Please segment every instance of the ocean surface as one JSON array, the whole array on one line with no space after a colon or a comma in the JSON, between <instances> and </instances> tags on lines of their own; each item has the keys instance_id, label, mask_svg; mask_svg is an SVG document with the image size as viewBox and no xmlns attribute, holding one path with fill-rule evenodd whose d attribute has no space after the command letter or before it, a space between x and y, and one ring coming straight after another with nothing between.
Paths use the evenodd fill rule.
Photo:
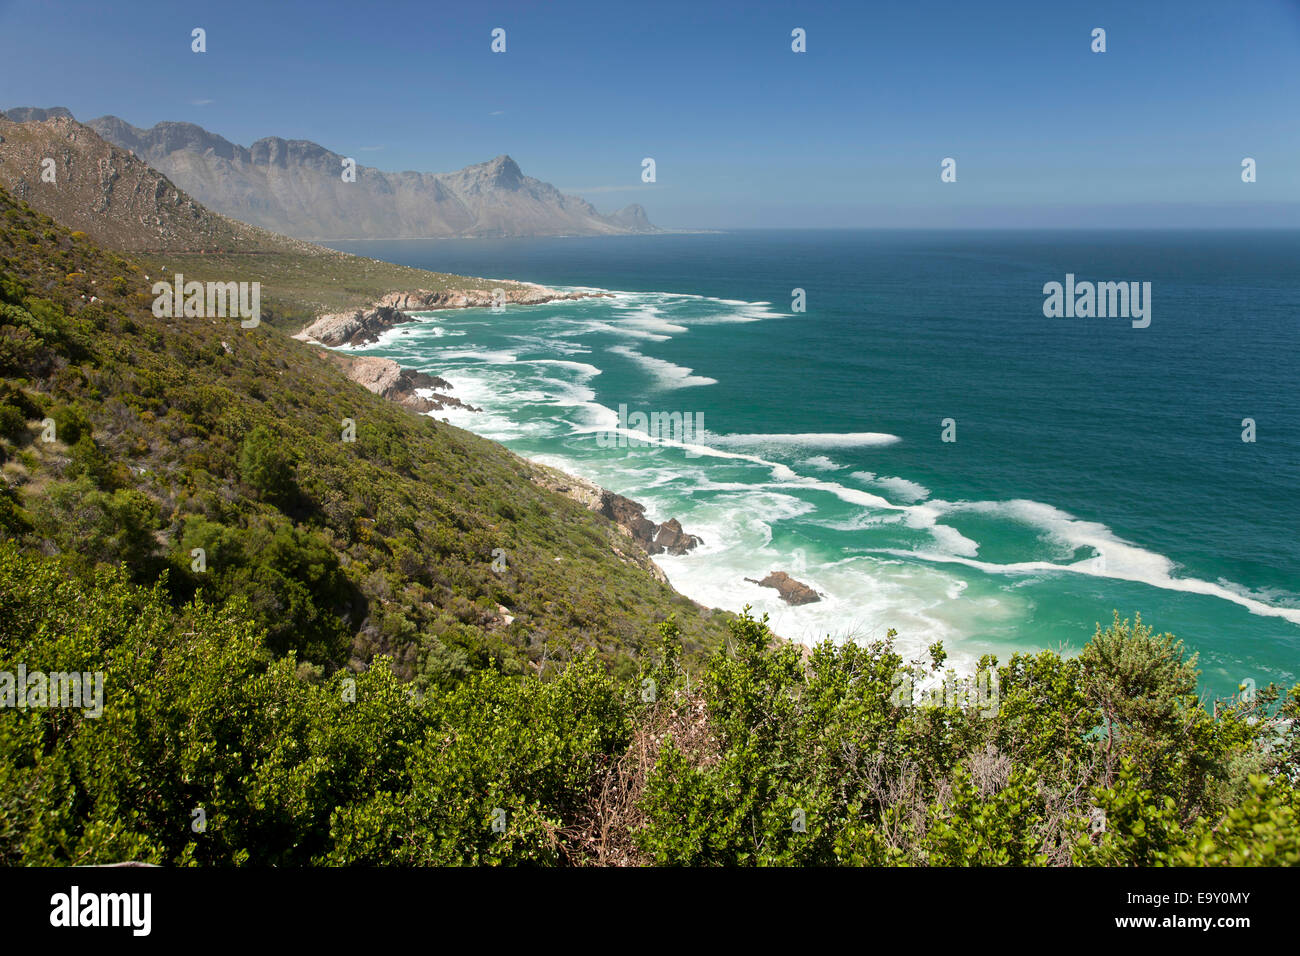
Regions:
<instances>
[{"instance_id":1,"label":"ocean surface","mask_svg":"<svg viewBox=\"0 0 1300 956\"><path fill-rule=\"evenodd\" d=\"M1300 232L1002 232L744 231L735 233L587 239L356 242L332 244L349 252L434 270L614 292L613 298L430 313L361 350L446 377L458 397L485 410L433 414L642 502L654 520L676 517L705 543L687 556L658 559L677 590L707 605L767 612L775 632L795 640L871 640L897 628L897 645L910 658L941 639L959 670L988 653L1080 648L1115 611L1176 635L1198 654L1205 691L1226 696L1244 682L1300 681ZM1045 318L1043 286L1075 280L1151 282L1151 323L1140 329L1124 318ZM618 416L623 404L629 430L641 425L635 413L680 413L705 433L661 426L655 444L631 448ZM774 591L745 581L782 569L824 594L820 603L788 608ZM793 312L794 289L805 290L806 312ZM1243 441L1244 419L1254 419L1255 442Z\"/></svg>"}]
</instances>

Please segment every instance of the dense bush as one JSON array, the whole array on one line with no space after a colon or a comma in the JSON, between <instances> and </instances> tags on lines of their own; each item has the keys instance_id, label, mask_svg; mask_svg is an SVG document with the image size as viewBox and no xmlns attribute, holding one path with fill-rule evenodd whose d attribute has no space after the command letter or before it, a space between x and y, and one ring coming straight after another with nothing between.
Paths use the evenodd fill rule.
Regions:
<instances>
[{"instance_id":1,"label":"dense bush","mask_svg":"<svg viewBox=\"0 0 1300 956\"><path fill-rule=\"evenodd\" d=\"M103 714L63 708L7 709L0 720L0 864L102 863L132 859L181 864L398 864L655 862L669 864L1224 865L1300 863L1295 718L1300 715L1300 693L1293 691L1275 715L1257 701L1179 715L1202 726L1201 737L1229 741L1215 760L1186 761L1193 739L1173 746L1173 765L1156 791L1143 786L1138 762L1161 733L1134 723L1110 739L1096 734L1099 710L1049 742L1037 733L1049 708L1085 700L1090 682L1119 680L1142 660L1156 701L1177 690L1184 673L1177 649L1119 622L1093 641L1119 654L1094 658L1089 670L1045 667L1050 653L1033 658L1039 673L1065 674L1077 691L1029 713L1018 690L998 700L996 709L910 704L895 692L906 666L887 641L867 646L822 644L807 658L746 615L733 624L734 653L716 653L702 675L683 670L677 627L670 622L638 675L622 682L588 656L541 678L482 671L424 694L398 682L384 657L363 673L322 679L295 656L267 657L261 632L242 597L217 607L200 599L176 609L163 588L134 586L122 570L102 566L85 577L66 559L25 556L12 543L0 545L0 671L103 671ZM1019 657L996 671L1009 686L1029 661ZM1251 754L1262 758L1251 773L1238 774L1234 758Z\"/></svg>"}]
</instances>

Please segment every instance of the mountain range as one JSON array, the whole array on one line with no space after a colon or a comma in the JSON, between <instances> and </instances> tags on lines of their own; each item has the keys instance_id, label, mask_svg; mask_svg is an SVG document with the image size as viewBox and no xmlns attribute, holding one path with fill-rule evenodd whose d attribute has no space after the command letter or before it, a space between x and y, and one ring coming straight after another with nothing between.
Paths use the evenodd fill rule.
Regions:
<instances>
[{"instance_id":1,"label":"mountain range","mask_svg":"<svg viewBox=\"0 0 1300 956\"><path fill-rule=\"evenodd\" d=\"M640 205L633 204L606 216L582 198L562 193L550 184L525 175L512 157L505 155L449 173L387 172L361 165L355 166L355 181L344 181L345 157L311 141L266 137L245 148L189 122L162 122L144 130L110 114L84 123L107 142L129 151L212 211L288 236L314 240L390 238L499 237L632 234L658 231ZM16 123L43 122L52 118L74 119L66 107L6 109L4 116Z\"/></svg>"},{"instance_id":2,"label":"mountain range","mask_svg":"<svg viewBox=\"0 0 1300 956\"><path fill-rule=\"evenodd\" d=\"M88 235L104 245L118 250L277 251L304 253L326 250L228 218L209 210L142 159L110 143L68 115L56 113L41 121L15 122L0 114L0 183L17 197L69 227Z\"/></svg>"}]
</instances>

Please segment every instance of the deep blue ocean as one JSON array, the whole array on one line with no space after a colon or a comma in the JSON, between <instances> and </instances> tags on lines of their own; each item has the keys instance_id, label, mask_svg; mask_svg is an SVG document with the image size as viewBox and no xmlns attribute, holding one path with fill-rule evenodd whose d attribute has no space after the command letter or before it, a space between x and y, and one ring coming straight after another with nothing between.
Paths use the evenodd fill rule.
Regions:
<instances>
[{"instance_id":1,"label":"deep blue ocean","mask_svg":"<svg viewBox=\"0 0 1300 956\"><path fill-rule=\"evenodd\" d=\"M1300 681L1300 408L1300 232L1048 232L744 231L732 233L586 239L358 242L333 244L350 252L432 270L614 291L614 297L542 305L429 313L363 351L440 374L483 413L434 414L643 502L657 521L674 515L705 544L688 555L659 561L678 590L708 605L769 612L775 631L794 640L870 640L895 627L900 648L911 657L941 639L959 669L991 651L1004 660L1016 650L1079 649L1114 610L1179 636L1199 657L1206 691L1227 695L1243 682ZM1046 318L1043 286L1069 274L1079 281L1151 282L1150 326L1137 329L1125 318ZM618 431L620 404L634 413L681 413L705 434L661 431L655 444L632 448ZM820 603L789 609L773 591L744 581L783 569L824 594ZM806 312L792 312L794 289L805 290ZM1254 442L1243 441L1244 419L1254 420Z\"/></svg>"}]
</instances>

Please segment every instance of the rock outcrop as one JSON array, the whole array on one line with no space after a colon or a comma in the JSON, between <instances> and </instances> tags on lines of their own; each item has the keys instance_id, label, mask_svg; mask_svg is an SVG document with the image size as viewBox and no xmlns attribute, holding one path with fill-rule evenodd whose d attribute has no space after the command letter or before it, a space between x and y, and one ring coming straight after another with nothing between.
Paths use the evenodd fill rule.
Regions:
<instances>
[{"instance_id":1,"label":"rock outcrop","mask_svg":"<svg viewBox=\"0 0 1300 956\"><path fill-rule=\"evenodd\" d=\"M321 353L322 357L328 358L343 368L348 377L378 395L421 413L451 407L455 407L477 412L482 410L440 392L452 389L451 384L444 379L411 369L401 367L390 359L368 356L351 356L341 353ZM416 390L430 390L431 394L424 396L418 394Z\"/></svg>"},{"instance_id":2,"label":"rock outcrop","mask_svg":"<svg viewBox=\"0 0 1300 956\"><path fill-rule=\"evenodd\" d=\"M762 586L776 589L782 600L789 605L796 606L819 602L821 597L814 589L794 579L784 572L780 571L770 572L762 581L746 577L745 580Z\"/></svg>"},{"instance_id":3,"label":"rock outcrop","mask_svg":"<svg viewBox=\"0 0 1300 956\"><path fill-rule=\"evenodd\" d=\"M297 333L296 338L333 347L345 345L357 346L375 343L384 332L397 325L414 321L409 312L493 306L495 289L501 289L506 304L531 305L553 301L613 296L604 292L563 292L538 285L504 282L489 287L388 293L373 308L321 315Z\"/></svg>"},{"instance_id":4,"label":"rock outcrop","mask_svg":"<svg viewBox=\"0 0 1300 956\"><path fill-rule=\"evenodd\" d=\"M702 541L698 536L686 534L678 520L673 517L658 526L656 531L653 544L655 549L651 553L666 552L673 555L682 555L698 546Z\"/></svg>"},{"instance_id":5,"label":"rock outcrop","mask_svg":"<svg viewBox=\"0 0 1300 956\"><path fill-rule=\"evenodd\" d=\"M686 553L703 542L699 537L685 533L677 519L670 519L662 524L657 525L645 517L643 505L624 496L603 490L597 511L626 530L639 545L652 555L666 553L679 556Z\"/></svg>"},{"instance_id":6,"label":"rock outcrop","mask_svg":"<svg viewBox=\"0 0 1300 956\"><path fill-rule=\"evenodd\" d=\"M411 317L387 305L368 310L358 309L351 312L326 314L319 317L296 334L295 338L306 341L313 341L332 347L347 345L357 346L376 342L384 332L396 325L411 321Z\"/></svg>"},{"instance_id":7,"label":"rock outcrop","mask_svg":"<svg viewBox=\"0 0 1300 956\"><path fill-rule=\"evenodd\" d=\"M478 307L489 307L494 305L494 289L501 289L506 304L533 305L547 302L600 297L613 297L611 292L564 292L533 284L502 281L499 285L479 288L440 290L436 291L395 292L382 297L376 307L381 308L388 307L405 312Z\"/></svg>"},{"instance_id":8,"label":"rock outcrop","mask_svg":"<svg viewBox=\"0 0 1300 956\"><path fill-rule=\"evenodd\" d=\"M628 533L639 548L650 555L663 554L682 555L703 543L702 538L685 533L679 521L673 517L659 525L644 516L645 507L632 499L608 491L589 481L531 461L533 471L532 481L554 491L563 494L607 518Z\"/></svg>"}]
</instances>

